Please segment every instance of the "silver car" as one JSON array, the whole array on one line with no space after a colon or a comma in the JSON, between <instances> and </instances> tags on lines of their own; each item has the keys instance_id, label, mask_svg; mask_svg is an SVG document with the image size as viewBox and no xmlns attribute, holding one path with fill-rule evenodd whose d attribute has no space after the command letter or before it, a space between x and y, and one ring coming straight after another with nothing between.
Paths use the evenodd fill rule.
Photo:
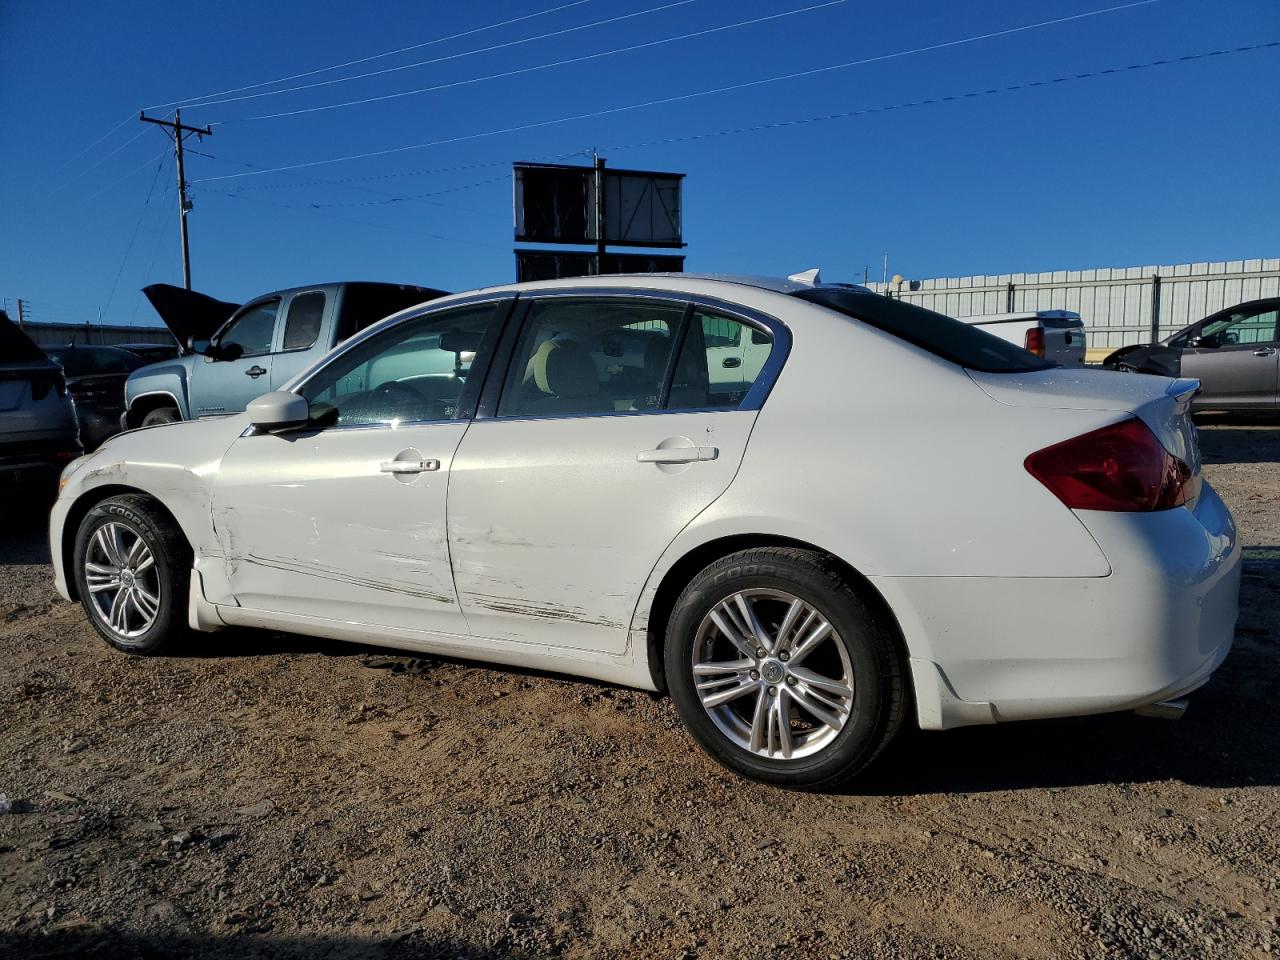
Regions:
<instances>
[{"instance_id":1,"label":"silver car","mask_svg":"<svg viewBox=\"0 0 1280 960\"><path fill-rule=\"evenodd\" d=\"M1203 387L1193 404L1194 410L1234 410L1264 412L1280 412L1280 332L1277 328L1280 311L1280 298L1269 298L1239 304L1220 311L1179 331L1161 343L1124 347L1107 357L1103 365L1109 369L1199 379Z\"/></svg>"}]
</instances>

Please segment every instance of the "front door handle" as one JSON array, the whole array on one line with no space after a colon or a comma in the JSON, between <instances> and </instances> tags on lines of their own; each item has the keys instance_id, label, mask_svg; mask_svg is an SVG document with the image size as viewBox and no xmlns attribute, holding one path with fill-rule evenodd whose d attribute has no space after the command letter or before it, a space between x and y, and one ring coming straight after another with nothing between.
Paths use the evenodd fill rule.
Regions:
<instances>
[{"instance_id":1,"label":"front door handle","mask_svg":"<svg viewBox=\"0 0 1280 960\"><path fill-rule=\"evenodd\" d=\"M244 371L247 376L255 379L269 372L265 369L258 365L249 368Z\"/></svg>"},{"instance_id":2,"label":"front door handle","mask_svg":"<svg viewBox=\"0 0 1280 960\"><path fill-rule=\"evenodd\" d=\"M718 447L702 446L662 448L642 451L637 454L637 461L642 463L675 464L714 460L718 458L719 452Z\"/></svg>"},{"instance_id":3,"label":"front door handle","mask_svg":"<svg viewBox=\"0 0 1280 960\"><path fill-rule=\"evenodd\" d=\"M737 368L741 366L741 359L737 357L725 357L722 362L722 367L729 369Z\"/></svg>"},{"instance_id":4,"label":"front door handle","mask_svg":"<svg viewBox=\"0 0 1280 960\"><path fill-rule=\"evenodd\" d=\"M393 460L382 462L379 470L384 473L395 474L414 474L439 470L440 466L439 460L431 459L421 459L417 460Z\"/></svg>"},{"instance_id":5,"label":"front door handle","mask_svg":"<svg viewBox=\"0 0 1280 960\"><path fill-rule=\"evenodd\" d=\"M1276 349L1271 347L1263 347L1253 351L1253 355L1257 357L1269 357L1276 354Z\"/></svg>"}]
</instances>

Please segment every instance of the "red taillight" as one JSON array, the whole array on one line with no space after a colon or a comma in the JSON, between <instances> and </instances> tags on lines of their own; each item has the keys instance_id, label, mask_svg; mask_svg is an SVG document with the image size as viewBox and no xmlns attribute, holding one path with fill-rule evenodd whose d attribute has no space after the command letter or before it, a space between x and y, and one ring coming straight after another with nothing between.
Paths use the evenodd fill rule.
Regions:
<instances>
[{"instance_id":1,"label":"red taillight","mask_svg":"<svg viewBox=\"0 0 1280 960\"><path fill-rule=\"evenodd\" d=\"M1135 417L1051 446L1028 456L1024 462L1025 468L1071 509L1132 512L1164 510L1183 504L1188 498L1192 475L1188 465L1168 452L1148 427Z\"/></svg>"},{"instance_id":2,"label":"red taillight","mask_svg":"<svg viewBox=\"0 0 1280 960\"><path fill-rule=\"evenodd\" d=\"M1024 345L1026 350L1040 357L1044 357L1046 352L1045 343L1045 334L1043 328L1035 327L1026 331Z\"/></svg>"}]
</instances>

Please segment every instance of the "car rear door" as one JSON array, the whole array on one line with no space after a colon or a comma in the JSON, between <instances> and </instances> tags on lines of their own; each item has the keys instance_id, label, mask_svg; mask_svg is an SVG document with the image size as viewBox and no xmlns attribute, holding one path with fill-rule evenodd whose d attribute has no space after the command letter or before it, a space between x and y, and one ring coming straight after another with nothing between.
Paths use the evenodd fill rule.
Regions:
<instances>
[{"instance_id":1,"label":"car rear door","mask_svg":"<svg viewBox=\"0 0 1280 960\"><path fill-rule=\"evenodd\" d=\"M336 410L337 422L302 430L241 436L223 456L214 486L213 517L223 551L228 588L240 607L297 617L315 617L395 630L465 635L467 631L456 600L445 532L446 497L455 451L474 411L479 387L471 375L481 376L510 301L490 299L426 313L359 341L321 366L298 388L322 423L326 411Z\"/></svg>"},{"instance_id":2,"label":"car rear door","mask_svg":"<svg viewBox=\"0 0 1280 960\"><path fill-rule=\"evenodd\" d=\"M616 290L542 295L523 302L521 319L509 331L475 419L455 455L449 493L449 545L460 603L473 636L613 654L626 650L629 623L648 573L678 532L728 488L738 468L759 409L789 345L786 329L766 317L641 293ZM773 346L758 378L729 380L715 345L740 326L756 331ZM650 338L643 377L617 363L610 346L641 332Z\"/></svg>"},{"instance_id":3,"label":"car rear door","mask_svg":"<svg viewBox=\"0 0 1280 960\"><path fill-rule=\"evenodd\" d=\"M1201 380L1202 392L1196 400L1196 407L1268 410L1275 409L1280 388L1280 338L1277 331L1277 316L1280 310L1275 302L1231 311L1205 321L1188 341L1199 345L1185 347L1181 356L1181 375Z\"/></svg>"}]
</instances>

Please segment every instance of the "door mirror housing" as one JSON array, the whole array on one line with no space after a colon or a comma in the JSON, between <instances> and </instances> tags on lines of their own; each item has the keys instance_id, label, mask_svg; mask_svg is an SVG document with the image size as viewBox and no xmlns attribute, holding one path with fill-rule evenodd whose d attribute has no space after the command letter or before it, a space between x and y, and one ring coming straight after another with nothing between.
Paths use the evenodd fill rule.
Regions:
<instances>
[{"instance_id":1,"label":"door mirror housing","mask_svg":"<svg viewBox=\"0 0 1280 960\"><path fill-rule=\"evenodd\" d=\"M285 391L273 391L260 396L249 403L245 411L249 414L252 426L266 430L274 430L305 425L310 421L310 409L308 401L304 397Z\"/></svg>"},{"instance_id":2,"label":"door mirror housing","mask_svg":"<svg viewBox=\"0 0 1280 960\"><path fill-rule=\"evenodd\" d=\"M1217 343L1210 339L1197 334L1188 339L1187 346L1192 349L1207 349L1216 347Z\"/></svg>"}]
</instances>

